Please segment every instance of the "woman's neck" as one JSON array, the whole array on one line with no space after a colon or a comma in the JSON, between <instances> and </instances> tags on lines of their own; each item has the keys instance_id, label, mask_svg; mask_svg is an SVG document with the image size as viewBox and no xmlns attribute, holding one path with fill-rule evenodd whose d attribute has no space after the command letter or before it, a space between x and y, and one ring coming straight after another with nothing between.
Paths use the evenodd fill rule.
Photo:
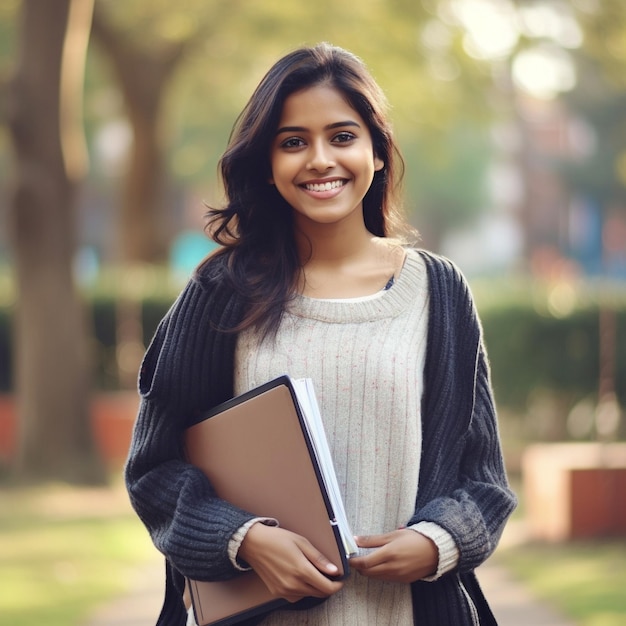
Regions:
<instances>
[{"instance_id":1,"label":"woman's neck","mask_svg":"<svg viewBox=\"0 0 626 626\"><path fill-rule=\"evenodd\" d=\"M298 286L299 292L304 295L317 298L349 298L370 295L384 288L391 277L400 271L404 258L404 250L397 244L387 239L374 236L363 227L362 232L351 229L349 236L338 232L339 229L329 229L324 233L317 233L315 237L301 235L299 243L302 265Z\"/></svg>"},{"instance_id":2,"label":"woman's neck","mask_svg":"<svg viewBox=\"0 0 626 626\"><path fill-rule=\"evenodd\" d=\"M302 267L311 264L335 264L340 265L366 253L371 243L373 236L364 226L357 228L344 228L340 225L315 224L313 228L309 228L304 231L296 231L296 240Z\"/></svg>"}]
</instances>

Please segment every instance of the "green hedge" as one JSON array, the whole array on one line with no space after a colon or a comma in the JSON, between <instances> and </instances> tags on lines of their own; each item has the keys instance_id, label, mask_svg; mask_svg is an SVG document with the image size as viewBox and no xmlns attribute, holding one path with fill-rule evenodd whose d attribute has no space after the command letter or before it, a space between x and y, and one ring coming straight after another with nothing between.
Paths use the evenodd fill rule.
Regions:
<instances>
[{"instance_id":1,"label":"green hedge","mask_svg":"<svg viewBox=\"0 0 626 626\"><path fill-rule=\"evenodd\" d=\"M561 319L538 314L532 307L519 305L503 308L482 310L481 314L486 342L492 369L492 380L499 402L512 407L524 409L533 391L544 389L571 396L574 401L597 393L599 384L599 307L580 309ZM626 307L616 311L615 380L617 394L624 405L626 400Z\"/></svg>"},{"instance_id":2,"label":"green hedge","mask_svg":"<svg viewBox=\"0 0 626 626\"><path fill-rule=\"evenodd\" d=\"M119 388L120 384L120 376L118 370L116 352L117 336L116 327L118 300L110 297L97 297L91 303L93 325L95 365L95 383L98 388L108 390ZM155 296L145 298L137 304L137 311L140 316L140 322L143 346L148 345L159 322L172 304L173 297Z\"/></svg>"},{"instance_id":3,"label":"green hedge","mask_svg":"<svg viewBox=\"0 0 626 626\"><path fill-rule=\"evenodd\" d=\"M533 395L540 391L551 392L567 398L570 404L587 397L594 397L598 390L599 364L599 306L597 302L587 302L564 316L556 317L537 304L537 298L512 296L503 293L496 298L476 296L481 317L491 364L493 382L498 405L516 410L524 411ZM120 385L116 362L116 299L110 295L93 296L89 304L93 322L96 386L102 389L115 389ZM626 298L614 300L611 306L616 312L617 330L615 379L618 397L622 405L626 407ZM137 304L143 330L143 343L147 345L159 321L168 309L176 295L170 292L144 298ZM7 391L11 389L10 369L10 336L11 308L0 308L0 391Z\"/></svg>"},{"instance_id":4,"label":"green hedge","mask_svg":"<svg viewBox=\"0 0 626 626\"><path fill-rule=\"evenodd\" d=\"M509 433L522 440L560 440L570 438L597 438L596 410L600 380L600 311L611 311L615 324L613 381L618 402L622 410L622 419L616 436L626 438L626 290L624 285L583 284L562 289L533 283L506 285L490 282L475 291L491 366L492 381L501 419Z\"/></svg>"},{"instance_id":5,"label":"green hedge","mask_svg":"<svg viewBox=\"0 0 626 626\"><path fill-rule=\"evenodd\" d=\"M103 390L114 390L120 388L120 376L118 371L116 351L117 339L117 310L118 302L112 295L100 295L91 299L87 304L92 326L92 353L94 357L94 381L96 388ZM12 391L12 331L11 327L13 308L0 306L0 393ZM137 304L140 315L143 345L147 346L160 320L165 315L175 296L163 296L146 297Z\"/></svg>"}]
</instances>

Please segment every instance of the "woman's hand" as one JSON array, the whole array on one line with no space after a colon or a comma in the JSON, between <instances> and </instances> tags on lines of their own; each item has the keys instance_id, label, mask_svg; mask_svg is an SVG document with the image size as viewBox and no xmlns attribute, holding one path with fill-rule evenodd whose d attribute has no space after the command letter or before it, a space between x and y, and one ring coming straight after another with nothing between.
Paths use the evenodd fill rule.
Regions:
<instances>
[{"instance_id":1,"label":"woman's hand","mask_svg":"<svg viewBox=\"0 0 626 626\"><path fill-rule=\"evenodd\" d=\"M332 595L341 589L344 584L340 581L335 581L328 578L339 573L338 567L333 564L304 537L281 528L268 526L261 523L255 523L248 531L240 547L238 556L250 565L273 594L293 602L309 596L322 598Z\"/></svg>"},{"instance_id":2,"label":"woman's hand","mask_svg":"<svg viewBox=\"0 0 626 626\"><path fill-rule=\"evenodd\" d=\"M402 529L385 534L357 537L357 545L364 548L377 548L368 555L350 558L350 566L365 576L381 580L408 583L430 576L436 572L438 564L438 549L433 541L420 533L409 529Z\"/></svg>"}]
</instances>

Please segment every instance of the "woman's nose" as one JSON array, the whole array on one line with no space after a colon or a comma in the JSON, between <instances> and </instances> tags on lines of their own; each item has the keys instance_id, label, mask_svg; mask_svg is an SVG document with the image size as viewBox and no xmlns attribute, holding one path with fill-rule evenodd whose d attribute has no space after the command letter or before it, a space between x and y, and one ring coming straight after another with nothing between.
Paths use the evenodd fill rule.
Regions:
<instances>
[{"instance_id":1,"label":"woman's nose","mask_svg":"<svg viewBox=\"0 0 626 626\"><path fill-rule=\"evenodd\" d=\"M320 141L320 143L312 145L310 151L309 159L307 163L307 169L324 172L336 165L329 151L328 146L323 145Z\"/></svg>"}]
</instances>

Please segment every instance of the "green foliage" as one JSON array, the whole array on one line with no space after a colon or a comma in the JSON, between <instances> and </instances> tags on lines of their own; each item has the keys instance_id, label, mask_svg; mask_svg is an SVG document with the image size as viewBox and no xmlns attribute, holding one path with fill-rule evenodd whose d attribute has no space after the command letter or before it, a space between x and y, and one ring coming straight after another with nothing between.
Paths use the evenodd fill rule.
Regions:
<instances>
[{"instance_id":1,"label":"green foliage","mask_svg":"<svg viewBox=\"0 0 626 626\"><path fill-rule=\"evenodd\" d=\"M626 62L626 6L622 0L583 1L577 0L578 18L584 29L585 35L585 50L600 62L601 69L610 80L624 89L626 85L623 69Z\"/></svg>"},{"instance_id":2,"label":"green foliage","mask_svg":"<svg viewBox=\"0 0 626 626\"><path fill-rule=\"evenodd\" d=\"M598 374L598 310L577 311L563 319L539 315L530 305L518 305L494 310L485 310L482 314L486 342L493 368L493 384L498 396L506 405L522 408L526 405L533 390L548 389L581 398L597 392ZM626 312L622 312L621 324L626 324ZM626 395L626 387L621 392Z\"/></svg>"},{"instance_id":3,"label":"green foliage","mask_svg":"<svg viewBox=\"0 0 626 626\"><path fill-rule=\"evenodd\" d=\"M576 285L542 285L511 280L507 282L490 280L475 285L475 292L491 366L492 379L496 400L502 415L517 415L524 423L522 436L529 439L562 439L568 437L566 423L569 413L578 403L589 402L593 408L597 404L600 379L600 313L602 309L614 312L616 322L614 383L618 401L622 408L626 408L626 293L621 285L601 286L586 282ZM593 426L589 425L587 436L593 436ZM626 424L622 424L619 437L624 435Z\"/></svg>"},{"instance_id":4,"label":"green foliage","mask_svg":"<svg viewBox=\"0 0 626 626\"><path fill-rule=\"evenodd\" d=\"M13 54L15 46L15 29L14 25L17 18L18 10L20 4L19 0L4 0L0 5L0 73L4 74L7 70L8 65L7 60Z\"/></svg>"},{"instance_id":5,"label":"green foliage","mask_svg":"<svg viewBox=\"0 0 626 626\"><path fill-rule=\"evenodd\" d=\"M8 130L4 123L4 119L8 111L8 105L5 92L12 70L12 59L14 55L16 46L16 19L19 0L3 0L0 4L0 186L5 182L11 169L10 156L10 142ZM0 245L3 237L0 234ZM0 210L0 226L2 216ZM2 203L0 198L0 208Z\"/></svg>"},{"instance_id":6,"label":"green foliage","mask_svg":"<svg viewBox=\"0 0 626 626\"><path fill-rule=\"evenodd\" d=\"M550 284L511 278L507 280L487 280L475 281L473 288L483 327L491 368L492 382L505 438L513 448L528 442L576 439L596 439L599 427L596 414L599 396L601 370L606 373L606 363L613 363L614 370L613 381L618 402L623 412L626 407L626 290L618 284L600 284L592 281ZM615 322L614 354L601 357L600 338L600 311L613 313ZM615 434L620 439L626 438L626 420L622 418Z\"/></svg>"},{"instance_id":7,"label":"green foliage","mask_svg":"<svg viewBox=\"0 0 626 626\"><path fill-rule=\"evenodd\" d=\"M471 222L472 218L487 204L487 189L481 182L485 180L485 172L492 150L484 131L471 124L461 125L439 134L437 143L424 138L411 145L410 139L402 143L406 162L405 187L408 196L415 204L409 207L415 211L414 224L423 234L430 233L440 234L451 225L460 228ZM430 240L428 244L431 248L439 242Z\"/></svg>"}]
</instances>

